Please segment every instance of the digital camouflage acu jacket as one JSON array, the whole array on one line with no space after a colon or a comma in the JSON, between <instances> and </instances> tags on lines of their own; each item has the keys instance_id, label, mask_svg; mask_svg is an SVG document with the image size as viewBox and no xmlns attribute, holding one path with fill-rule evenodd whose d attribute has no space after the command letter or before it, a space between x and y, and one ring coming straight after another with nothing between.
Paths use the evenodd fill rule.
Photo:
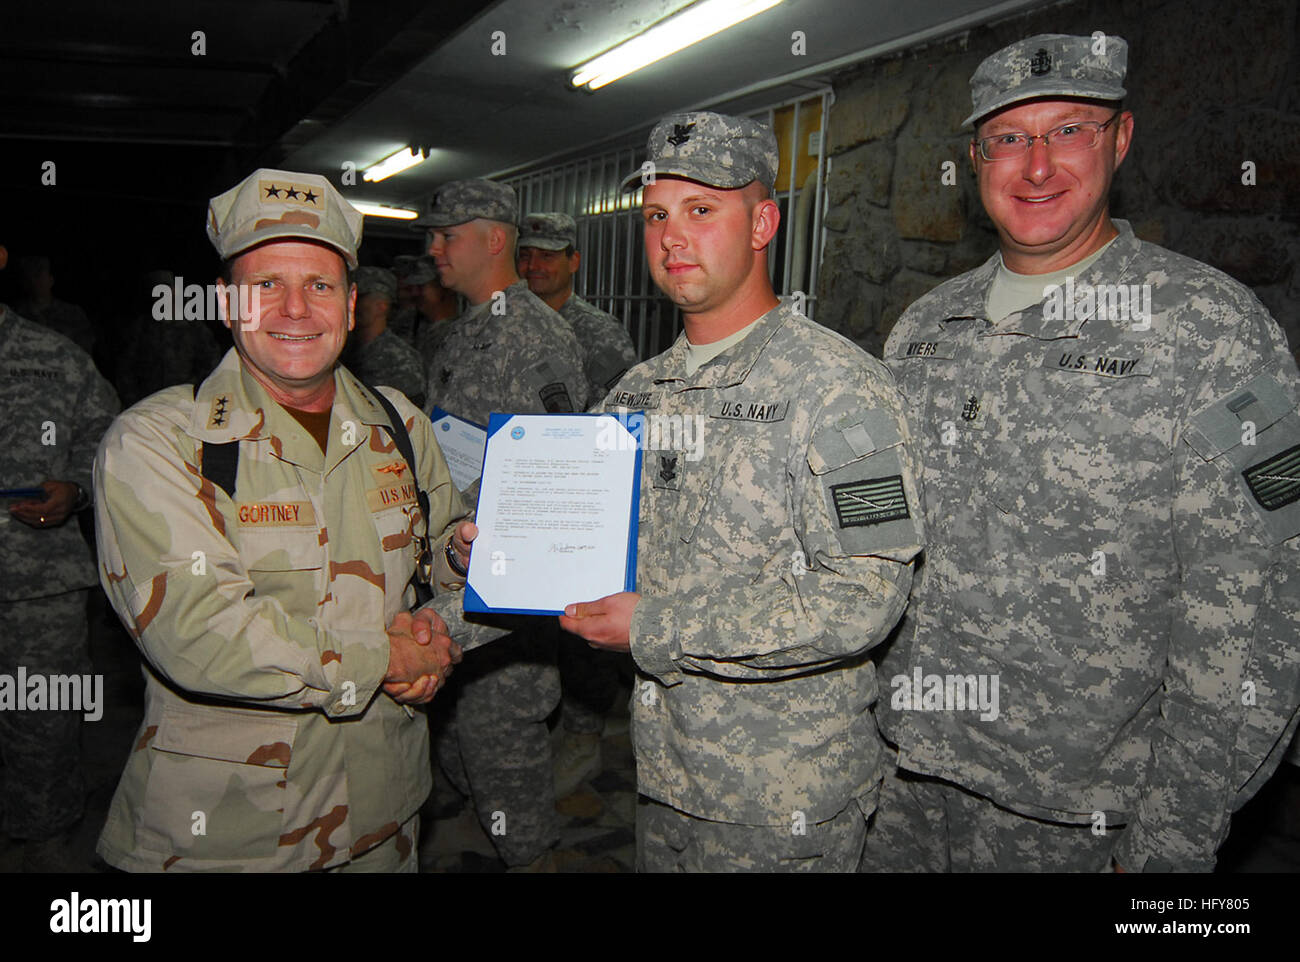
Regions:
<instances>
[{"instance_id":1,"label":"digital camouflage acu jacket","mask_svg":"<svg viewBox=\"0 0 1300 962\"><path fill-rule=\"evenodd\" d=\"M999 258L942 285L907 309L886 344L885 359L896 375L925 464L926 520L930 541L903 631L882 665L882 678L997 679L1000 705L995 719L940 703L881 697L882 727L900 747L900 766L953 781L1015 811L1052 820L1126 826L1114 856L1125 869L1209 870L1234 808L1250 797L1277 764L1300 699L1300 567L1299 376L1280 329L1249 289L1203 264L1140 240L1119 220L1119 237L1072 285L995 324L985 318L985 301Z\"/></svg>"},{"instance_id":2,"label":"digital camouflage acu jacket","mask_svg":"<svg viewBox=\"0 0 1300 962\"><path fill-rule=\"evenodd\" d=\"M918 466L893 380L880 361L783 304L764 315L743 340L687 378L685 335L666 352L631 369L604 401L603 410L644 410L647 420L639 518L637 605L631 625L631 650L639 671L632 701L639 792L698 817L737 824L790 826L801 817L810 824L834 817L854 798L866 798L880 779L881 740L870 707L877 694L874 666L864 653L886 636L902 614L922 539Z\"/></svg>"}]
</instances>

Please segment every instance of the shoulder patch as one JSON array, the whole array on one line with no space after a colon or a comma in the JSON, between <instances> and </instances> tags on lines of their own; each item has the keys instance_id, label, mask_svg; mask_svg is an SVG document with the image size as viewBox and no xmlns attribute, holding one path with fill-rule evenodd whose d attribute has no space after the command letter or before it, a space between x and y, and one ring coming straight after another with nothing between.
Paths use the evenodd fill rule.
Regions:
<instances>
[{"instance_id":1,"label":"shoulder patch","mask_svg":"<svg viewBox=\"0 0 1300 962\"><path fill-rule=\"evenodd\" d=\"M886 477L866 479L830 486L839 528L861 527L909 518L910 514L901 474Z\"/></svg>"},{"instance_id":2,"label":"shoulder patch","mask_svg":"<svg viewBox=\"0 0 1300 962\"><path fill-rule=\"evenodd\" d=\"M1300 443L1259 463L1243 469L1242 475L1251 494L1259 505L1267 511L1274 511L1300 500Z\"/></svg>"}]
</instances>

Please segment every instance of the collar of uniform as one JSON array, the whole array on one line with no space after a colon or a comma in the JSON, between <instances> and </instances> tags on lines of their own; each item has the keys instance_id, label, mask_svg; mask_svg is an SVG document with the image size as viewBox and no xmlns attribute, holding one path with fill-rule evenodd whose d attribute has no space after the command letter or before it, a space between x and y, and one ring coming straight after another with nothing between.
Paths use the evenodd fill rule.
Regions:
<instances>
[{"instance_id":1,"label":"collar of uniform","mask_svg":"<svg viewBox=\"0 0 1300 962\"><path fill-rule=\"evenodd\" d=\"M1044 316L1045 300L1020 312L1011 315L994 325L989 334L1022 334L1045 340L1079 336L1083 327L1096 314L1096 298L1090 310L1081 304L1082 291L1087 287L1117 282L1139 250L1141 243L1134 234L1128 221L1116 219L1114 223L1118 231L1118 235L1103 254L1079 277L1074 280L1075 304L1069 311L1070 320L1048 319ZM981 295L986 298L993 278L991 273ZM992 258L995 274L997 258ZM981 303L980 317L986 313Z\"/></svg>"},{"instance_id":2,"label":"collar of uniform","mask_svg":"<svg viewBox=\"0 0 1300 962\"><path fill-rule=\"evenodd\" d=\"M775 333L792 318L794 310L786 300L782 300L779 304L760 318L752 329L739 343L704 365L691 377L670 377L662 380L680 382L679 388L723 388L742 383ZM668 352L668 370L685 371L687 356L687 340L684 331Z\"/></svg>"},{"instance_id":3,"label":"collar of uniform","mask_svg":"<svg viewBox=\"0 0 1300 962\"><path fill-rule=\"evenodd\" d=\"M200 442L223 443L235 440L271 440L277 457L317 472L328 471L359 446L368 442L370 433L359 425L387 425L388 421L382 409L351 373L341 366L335 367L335 397L332 405L328 465L316 442L289 412L271 398L242 362L236 349L231 348L216 369L196 390L194 408L187 433ZM344 426L350 421L358 424L351 444L344 442Z\"/></svg>"}]
</instances>

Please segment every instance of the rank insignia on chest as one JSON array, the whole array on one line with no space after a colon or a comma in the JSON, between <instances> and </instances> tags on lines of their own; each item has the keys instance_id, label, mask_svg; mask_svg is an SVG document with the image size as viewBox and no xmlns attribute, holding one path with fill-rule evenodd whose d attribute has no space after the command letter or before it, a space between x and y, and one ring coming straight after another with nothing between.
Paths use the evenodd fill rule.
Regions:
<instances>
[{"instance_id":1,"label":"rank insignia on chest","mask_svg":"<svg viewBox=\"0 0 1300 962\"><path fill-rule=\"evenodd\" d=\"M976 395L972 394L966 400L963 405L961 412L961 417L964 421L971 422L977 420L980 412L980 400Z\"/></svg>"},{"instance_id":2,"label":"rank insignia on chest","mask_svg":"<svg viewBox=\"0 0 1300 962\"><path fill-rule=\"evenodd\" d=\"M680 490L681 476L679 467L681 459L679 454L673 453L659 453L657 461L657 473L653 480L653 487L668 490Z\"/></svg>"},{"instance_id":3,"label":"rank insignia on chest","mask_svg":"<svg viewBox=\"0 0 1300 962\"><path fill-rule=\"evenodd\" d=\"M228 395L222 394L214 399L211 406L207 427L212 428L225 426L229 420L229 411L230 399Z\"/></svg>"}]
</instances>

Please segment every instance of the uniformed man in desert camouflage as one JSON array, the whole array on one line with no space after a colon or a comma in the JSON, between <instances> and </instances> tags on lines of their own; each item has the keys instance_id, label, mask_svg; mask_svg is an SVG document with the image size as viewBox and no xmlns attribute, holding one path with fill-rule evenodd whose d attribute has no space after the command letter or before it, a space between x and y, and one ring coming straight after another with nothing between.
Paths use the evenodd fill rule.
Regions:
<instances>
[{"instance_id":1,"label":"uniformed man in desert camouflage","mask_svg":"<svg viewBox=\"0 0 1300 962\"><path fill-rule=\"evenodd\" d=\"M410 434L415 464L397 452L392 421L376 397L336 362L352 324L356 293L346 276L355 263L363 219L322 176L262 168L209 203L207 229L240 308L226 311L235 346L201 385L169 387L119 416L100 446L95 468L101 584L147 660L144 715L97 850L112 866L135 871L281 870L416 871L417 811L431 788L426 718L415 707L433 697L461 654L433 612L408 613L416 592L410 583L425 532L432 542L434 583L453 585L449 555L463 565L473 526L452 527L465 512L425 417L398 392L381 388ZM419 509L416 485L429 496L429 518Z\"/></svg>"}]
</instances>

